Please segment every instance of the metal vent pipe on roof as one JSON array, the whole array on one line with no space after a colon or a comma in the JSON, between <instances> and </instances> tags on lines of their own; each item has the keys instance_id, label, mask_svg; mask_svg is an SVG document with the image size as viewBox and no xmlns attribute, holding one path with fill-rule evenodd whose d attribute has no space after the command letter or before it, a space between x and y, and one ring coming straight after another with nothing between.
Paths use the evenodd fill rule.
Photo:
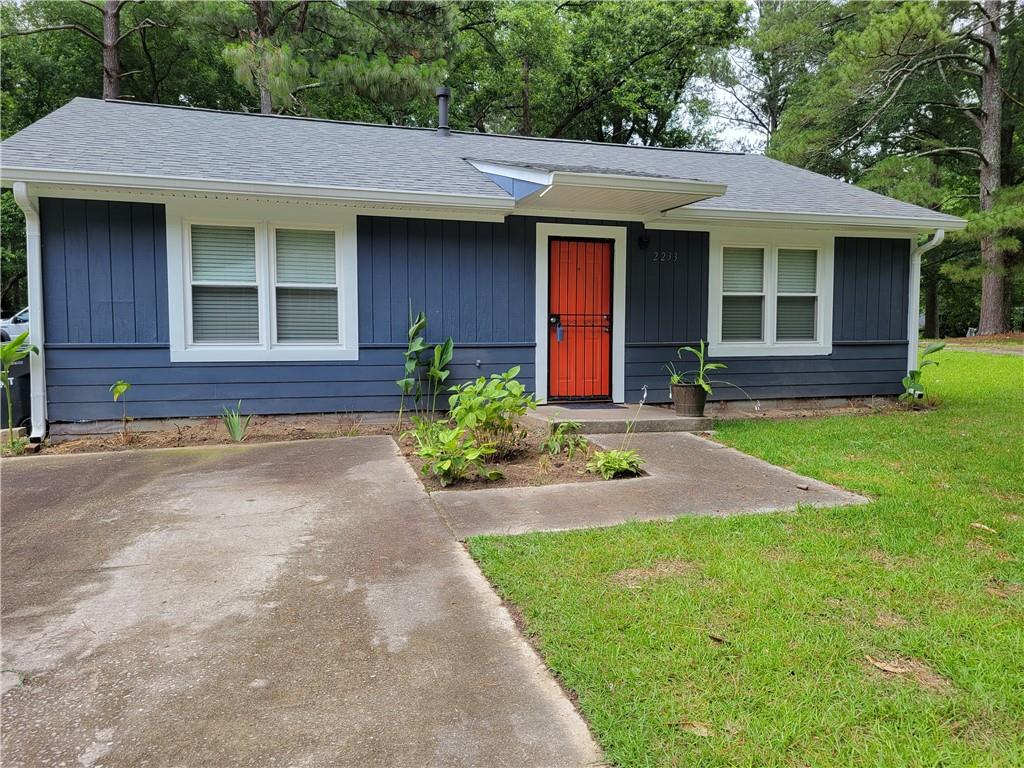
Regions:
<instances>
[{"instance_id":1,"label":"metal vent pipe on roof","mask_svg":"<svg viewBox=\"0 0 1024 768\"><path fill-rule=\"evenodd\" d=\"M438 123L437 130L439 134L447 136L450 132L448 119L449 113L449 101L451 94L450 88L446 87L439 87L435 90L438 103Z\"/></svg>"}]
</instances>

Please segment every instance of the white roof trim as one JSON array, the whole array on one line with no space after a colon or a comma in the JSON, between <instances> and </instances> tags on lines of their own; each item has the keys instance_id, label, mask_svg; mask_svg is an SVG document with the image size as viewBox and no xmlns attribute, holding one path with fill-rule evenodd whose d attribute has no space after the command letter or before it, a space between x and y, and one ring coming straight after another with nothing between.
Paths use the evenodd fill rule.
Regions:
<instances>
[{"instance_id":1,"label":"white roof trim","mask_svg":"<svg viewBox=\"0 0 1024 768\"><path fill-rule=\"evenodd\" d=\"M207 192L243 195L263 195L277 197L301 197L309 199L349 200L371 203L402 203L432 206L478 208L510 210L514 207L514 201L506 195L467 195L438 192L431 193L401 192L380 189L269 183L265 182L233 181L183 177L162 177L131 174L86 172L28 168L6 167L3 171L3 184L22 182L60 183L136 189L141 190Z\"/></svg>"},{"instance_id":2,"label":"white roof trim","mask_svg":"<svg viewBox=\"0 0 1024 768\"><path fill-rule=\"evenodd\" d=\"M690 224L693 219L757 222L774 222L800 224L836 224L845 226L894 228L921 231L942 228L949 230L963 230L967 224L965 220L950 216L932 218L924 217L907 217L849 214L797 213L762 210L753 211L747 210L719 209L697 207L678 209L667 215L645 220L646 226L653 228L673 228L674 224Z\"/></svg>"}]
</instances>

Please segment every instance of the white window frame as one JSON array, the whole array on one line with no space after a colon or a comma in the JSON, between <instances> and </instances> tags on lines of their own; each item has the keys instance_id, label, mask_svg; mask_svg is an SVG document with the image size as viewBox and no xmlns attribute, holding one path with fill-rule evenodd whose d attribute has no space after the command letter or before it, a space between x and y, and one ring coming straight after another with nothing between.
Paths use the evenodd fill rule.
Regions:
<instances>
[{"instance_id":1,"label":"white window frame","mask_svg":"<svg viewBox=\"0 0 1024 768\"><path fill-rule=\"evenodd\" d=\"M719 303L719 319L724 311L724 300L726 296L751 297L758 297L762 299L762 324L761 333L762 341L747 341L723 342L730 344L755 344L764 343L768 337L768 314L770 274L769 267L771 248L766 244L750 243L738 244L730 242L722 243L722 260L721 271L723 288L720 292ZM762 289L759 293L747 292L724 292L724 251L729 248L743 248L747 249L756 248L762 250Z\"/></svg>"},{"instance_id":2,"label":"white window frame","mask_svg":"<svg viewBox=\"0 0 1024 768\"><path fill-rule=\"evenodd\" d=\"M277 289L283 287L322 290L334 289L337 293L338 310L337 325L339 343L344 342L342 318L345 310L342 305L341 278L343 266L343 254L341 244L341 232L331 227L287 222L270 222L267 241L269 246L270 286L269 308L271 328L271 337L275 346L288 349L323 346L301 342L279 341L277 337ZM333 284L321 283L282 283L278 280L277 235L277 230L301 230L325 232L330 231L335 233L335 280Z\"/></svg>"},{"instance_id":3,"label":"white window frame","mask_svg":"<svg viewBox=\"0 0 1024 768\"><path fill-rule=\"evenodd\" d=\"M708 317L709 355L718 357L789 356L821 356L832 354L832 321L834 262L834 236L832 232L809 231L797 234L790 231L773 232L764 227L747 230L737 227L710 231ZM722 341L722 322L724 250L728 247L764 248L764 301L762 341ZM776 339L777 300L779 296L808 294L779 294L777 286L779 249L815 250L817 254L815 339L811 341L780 341Z\"/></svg>"},{"instance_id":4,"label":"white window frame","mask_svg":"<svg viewBox=\"0 0 1024 768\"><path fill-rule=\"evenodd\" d=\"M166 206L169 338L171 362L246 362L358 360L358 280L356 212L332 206L301 206L287 201L212 198L169 201ZM254 227L256 231L256 263L260 334L258 343L236 343L194 342L192 330L191 229L192 225L243 227ZM339 307L339 344L319 344L276 341L276 229L306 229L335 232L336 282Z\"/></svg>"}]
</instances>

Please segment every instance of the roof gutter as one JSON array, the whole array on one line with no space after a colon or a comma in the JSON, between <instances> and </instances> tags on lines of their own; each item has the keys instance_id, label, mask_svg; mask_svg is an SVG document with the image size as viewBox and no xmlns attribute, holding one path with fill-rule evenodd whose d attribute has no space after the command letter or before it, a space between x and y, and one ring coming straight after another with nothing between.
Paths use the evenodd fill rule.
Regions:
<instances>
[{"instance_id":1,"label":"roof gutter","mask_svg":"<svg viewBox=\"0 0 1024 768\"><path fill-rule=\"evenodd\" d=\"M259 182L214 180L189 177L156 177L131 174L86 172L30 168L6 167L1 169L4 185L29 182L94 186L150 191L205 192L246 196L289 197L350 202L416 205L430 207L461 207L473 209L512 210L515 202L509 197L501 195L471 195L437 192L403 192L374 188L363 188Z\"/></svg>"},{"instance_id":2,"label":"roof gutter","mask_svg":"<svg viewBox=\"0 0 1024 768\"><path fill-rule=\"evenodd\" d=\"M38 348L38 354L29 355L31 398L31 425L30 440L34 443L41 442L47 431L47 404L46 400L43 290L41 252L40 220L36 198L30 194L27 184L20 181L13 184L14 198L25 215L26 225L26 243L29 321L29 341Z\"/></svg>"},{"instance_id":3,"label":"roof gutter","mask_svg":"<svg viewBox=\"0 0 1024 768\"><path fill-rule=\"evenodd\" d=\"M912 249L911 253L909 294L908 307L908 344L907 371L917 370L919 365L918 356L919 323L920 301L920 281L922 256L942 243L945 237L945 230L940 228L936 230L932 237Z\"/></svg>"},{"instance_id":4,"label":"roof gutter","mask_svg":"<svg viewBox=\"0 0 1024 768\"><path fill-rule=\"evenodd\" d=\"M815 213L795 213L763 210L759 211L688 206L677 210L670 215L646 221L647 228L672 228L676 225L691 224L691 219L714 220L743 223L757 222L817 225L834 225L856 227L871 227L921 231L928 231L941 228L947 231L961 230L968 224L965 220L950 216L939 219L911 216L888 216L853 214Z\"/></svg>"}]
</instances>

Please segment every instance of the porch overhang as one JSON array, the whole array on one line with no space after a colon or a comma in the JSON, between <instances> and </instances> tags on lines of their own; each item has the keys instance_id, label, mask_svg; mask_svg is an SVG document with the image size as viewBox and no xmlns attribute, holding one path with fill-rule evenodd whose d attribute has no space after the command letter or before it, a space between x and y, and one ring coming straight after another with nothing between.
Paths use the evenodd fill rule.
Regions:
<instances>
[{"instance_id":1,"label":"porch overhang","mask_svg":"<svg viewBox=\"0 0 1024 768\"><path fill-rule=\"evenodd\" d=\"M583 213L617 214L643 218L658 218L673 210L704 200L724 195L727 188L725 184L709 181L623 173L603 169L563 168L509 165L482 161L468 161L513 197L516 209L527 209L532 213L573 211Z\"/></svg>"}]
</instances>

